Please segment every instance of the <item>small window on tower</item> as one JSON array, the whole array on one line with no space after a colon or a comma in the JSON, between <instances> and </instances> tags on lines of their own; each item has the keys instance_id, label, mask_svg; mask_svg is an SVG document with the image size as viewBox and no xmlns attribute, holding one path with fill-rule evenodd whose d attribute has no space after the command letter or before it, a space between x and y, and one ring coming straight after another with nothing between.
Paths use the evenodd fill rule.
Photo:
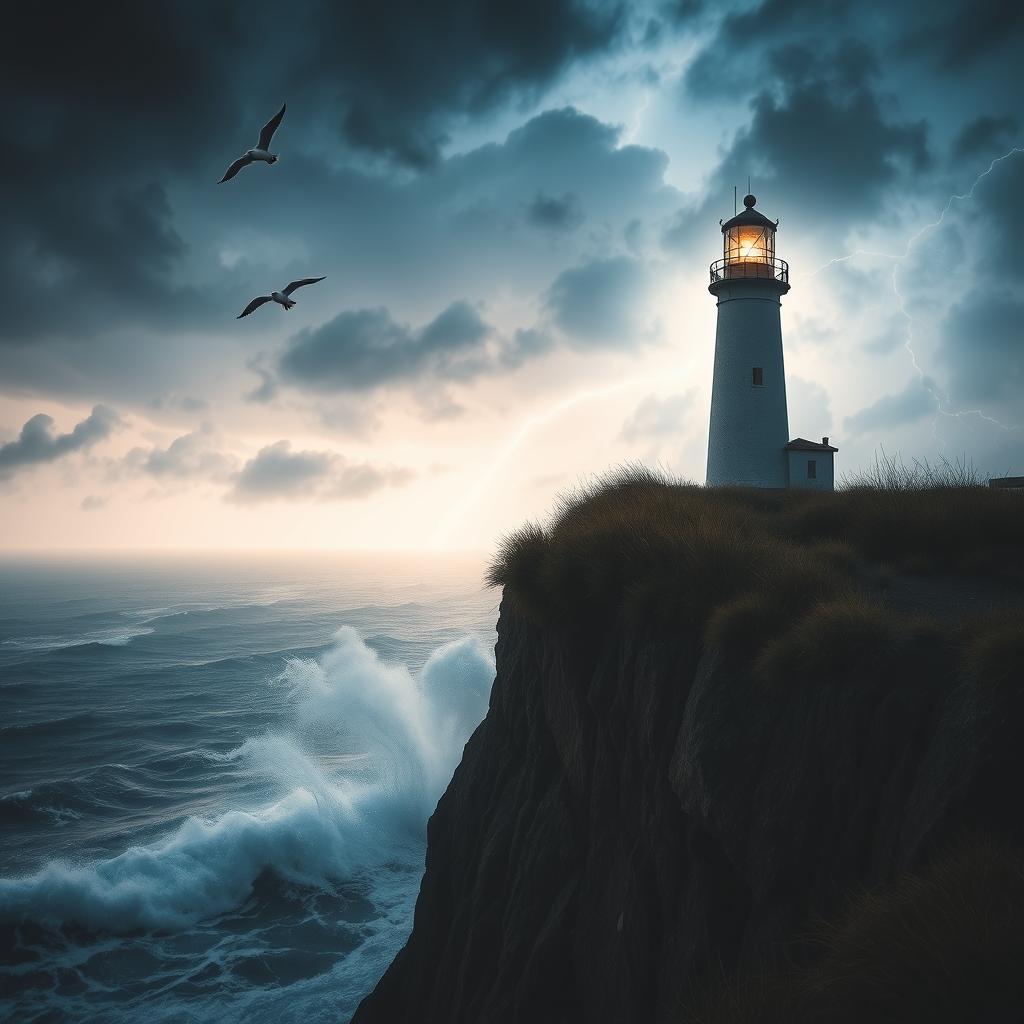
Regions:
<instances>
[{"instance_id":1,"label":"small window on tower","mask_svg":"<svg viewBox=\"0 0 1024 1024\"><path fill-rule=\"evenodd\" d=\"M762 367L754 367L752 370L752 382L753 386L764 386L764 372Z\"/></svg>"},{"instance_id":2,"label":"small window on tower","mask_svg":"<svg viewBox=\"0 0 1024 1024\"><path fill-rule=\"evenodd\" d=\"M816 460L810 459L807 462L807 479L816 479Z\"/></svg>"}]
</instances>

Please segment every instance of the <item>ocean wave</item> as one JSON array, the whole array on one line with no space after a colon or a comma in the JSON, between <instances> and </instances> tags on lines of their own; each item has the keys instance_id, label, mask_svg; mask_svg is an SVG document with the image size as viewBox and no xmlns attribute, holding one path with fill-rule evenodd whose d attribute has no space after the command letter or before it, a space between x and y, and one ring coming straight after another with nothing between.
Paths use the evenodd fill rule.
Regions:
<instances>
[{"instance_id":1,"label":"ocean wave","mask_svg":"<svg viewBox=\"0 0 1024 1024\"><path fill-rule=\"evenodd\" d=\"M223 611L237 611L270 608L286 602L289 598L275 597L261 602L248 600L217 602L180 602L170 605L134 610L122 614L144 624L160 620L199 614L208 614Z\"/></svg>"},{"instance_id":2,"label":"ocean wave","mask_svg":"<svg viewBox=\"0 0 1024 1024\"><path fill-rule=\"evenodd\" d=\"M43 738L61 734L76 733L80 732L84 726L100 721L102 717L90 711L86 711L39 721L20 723L16 722L0 726L0 735L9 734L16 734L20 737L37 735Z\"/></svg>"},{"instance_id":3,"label":"ocean wave","mask_svg":"<svg viewBox=\"0 0 1024 1024\"><path fill-rule=\"evenodd\" d=\"M13 647L18 650L33 651L48 651L89 645L93 644L118 647L127 645L137 637L154 633L154 628L142 625L111 627L71 636L43 636L10 638L0 641L0 645Z\"/></svg>"},{"instance_id":4,"label":"ocean wave","mask_svg":"<svg viewBox=\"0 0 1024 1024\"><path fill-rule=\"evenodd\" d=\"M31 921L52 926L74 923L97 931L174 930L226 912L246 901L257 879L268 869L300 885L320 886L352 877L394 858L399 849L422 845L425 821L451 776L468 735L484 715L495 667L489 652L475 639L465 639L436 650L416 679L403 667L383 664L352 628L343 626L319 661L291 659L278 682L290 703L292 724L288 732L254 737L227 754L206 756L239 766L262 781L275 798L256 809L231 809L211 819L190 818L164 839L85 866L54 861L27 877L0 879L0 922ZM334 770L329 775L311 749L332 751Z\"/></svg>"},{"instance_id":5,"label":"ocean wave","mask_svg":"<svg viewBox=\"0 0 1024 1024\"><path fill-rule=\"evenodd\" d=\"M58 826L81 818L84 812L62 802L58 787L44 787L42 792L30 789L0 796L0 823L22 823L41 818L46 819Z\"/></svg>"}]
</instances>

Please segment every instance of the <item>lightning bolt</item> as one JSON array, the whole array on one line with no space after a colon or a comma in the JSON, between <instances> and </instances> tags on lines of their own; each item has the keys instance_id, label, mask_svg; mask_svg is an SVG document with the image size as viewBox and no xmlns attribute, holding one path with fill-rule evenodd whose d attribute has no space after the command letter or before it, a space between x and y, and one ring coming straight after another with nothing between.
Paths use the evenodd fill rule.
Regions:
<instances>
[{"instance_id":1,"label":"lightning bolt","mask_svg":"<svg viewBox=\"0 0 1024 1024\"><path fill-rule=\"evenodd\" d=\"M919 362L913 346L914 336L913 316L907 310L905 300L899 286L898 275L901 265L906 261L914 247L925 234L941 226L954 203L972 200L977 187L998 165L1017 154L1024 153L1024 147L1016 146L990 162L988 167L977 176L967 192L951 194L936 219L923 225L907 239L902 254L896 254L865 249L858 249L830 260L800 278L809 280L833 266L863 256L892 260L891 285L899 312L907 322L904 345L919 380L936 402L936 411L932 421L932 434L941 445L945 445L937 432L938 417L942 416L954 419L975 416L1007 432L1024 430L1024 425L1005 424L979 409L951 409L948 396L941 391L925 373Z\"/></svg>"}]
</instances>

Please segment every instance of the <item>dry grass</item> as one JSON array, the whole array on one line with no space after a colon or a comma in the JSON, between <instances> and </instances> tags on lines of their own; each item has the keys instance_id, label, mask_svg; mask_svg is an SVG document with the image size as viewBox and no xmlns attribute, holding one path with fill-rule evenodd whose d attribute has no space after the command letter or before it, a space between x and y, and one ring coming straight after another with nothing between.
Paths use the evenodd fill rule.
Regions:
<instances>
[{"instance_id":1,"label":"dry grass","mask_svg":"<svg viewBox=\"0 0 1024 1024\"><path fill-rule=\"evenodd\" d=\"M818 936L824 956L800 982L803 1020L827 1020L836 1024L852 1024L869 1020L885 1024L1020 1020L1024 1007L1024 863L1016 852L989 842L977 841L964 845L920 875L908 875L894 885L859 897L840 921L824 927Z\"/></svg>"},{"instance_id":2,"label":"dry grass","mask_svg":"<svg viewBox=\"0 0 1024 1024\"><path fill-rule=\"evenodd\" d=\"M550 621L569 621L579 617L649 616L652 622L705 625L716 609L745 596L771 594L788 619L824 597L843 597L870 566L885 564L922 571L1024 572L1024 511L1019 494L957 483L937 486L880 488L860 485L835 494L710 488L674 481L641 466L629 466L561 497L548 525L530 524L505 538L487 577L491 585L502 586L511 602ZM728 629L723 617L711 628ZM733 614L742 618L742 601Z\"/></svg>"},{"instance_id":3,"label":"dry grass","mask_svg":"<svg viewBox=\"0 0 1024 1024\"><path fill-rule=\"evenodd\" d=\"M918 678L949 681L955 673L999 682L1019 675L1024 635L1020 616L973 622L956 631L922 618L895 615L885 604L883 577L911 565L921 571L1010 574L1024 570L1024 512L1019 495L974 487L886 490L860 487L833 494L707 488L673 481L643 467L631 466L562 496L547 525L531 523L506 538L489 572L489 584L503 587L507 605L543 624L594 637L618 623L714 647L727 660L750 667L750 677L771 691L797 684Z\"/></svg>"},{"instance_id":4,"label":"dry grass","mask_svg":"<svg viewBox=\"0 0 1024 1024\"><path fill-rule=\"evenodd\" d=\"M964 673L967 679L985 686L1013 686L1020 688L1024 681L1024 609L1015 613L1011 612L993 615L986 619L967 627L963 663Z\"/></svg>"},{"instance_id":5,"label":"dry grass","mask_svg":"<svg viewBox=\"0 0 1024 1024\"><path fill-rule=\"evenodd\" d=\"M939 488L965 488L982 486L985 480L965 455L953 462L941 455L938 462L933 464L927 459L912 459L910 464L905 463L900 453L889 455L881 448L876 455L873 466L860 472L843 476L839 485L841 490L864 489L890 491L908 491L931 490Z\"/></svg>"},{"instance_id":6,"label":"dry grass","mask_svg":"<svg viewBox=\"0 0 1024 1024\"><path fill-rule=\"evenodd\" d=\"M679 1018L689 1024L861 1024L962 1024L966 1021L1018 1022L1024 1005L1024 861L1018 851L992 841L974 840L960 845L923 872L905 876L893 884L857 896L839 918L817 924L811 937L810 965L754 970L719 985Z\"/></svg>"}]
</instances>

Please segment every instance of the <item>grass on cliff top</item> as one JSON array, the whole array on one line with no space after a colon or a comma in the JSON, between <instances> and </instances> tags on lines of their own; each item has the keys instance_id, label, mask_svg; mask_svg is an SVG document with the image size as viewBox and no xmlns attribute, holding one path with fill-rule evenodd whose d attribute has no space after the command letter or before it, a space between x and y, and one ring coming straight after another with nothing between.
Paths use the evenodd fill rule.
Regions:
<instances>
[{"instance_id":1,"label":"grass on cliff top","mask_svg":"<svg viewBox=\"0 0 1024 1024\"><path fill-rule=\"evenodd\" d=\"M842 629L862 636L879 626L879 610L858 604L865 567L889 566L898 571L1017 575L1024 569L1024 495L977 485L969 475L952 473L918 468L899 474L850 481L837 493L702 487L633 464L560 496L548 524L530 523L505 538L487 575L490 585L504 587L505 597L520 610L552 622L594 617L641 616L654 623L703 624L719 613L712 625L742 644L746 624L758 623L762 632L825 605L825 626L842 620Z\"/></svg>"},{"instance_id":2,"label":"grass on cliff top","mask_svg":"<svg viewBox=\"0 0 1024 1024\"><path fill-rule=\"evenodd\" d=\"M817 924L809 938L815 955L810 964L752 971L721 983L678 1019L695 1024L860 1024L864 1022L914 1022L1019 1021L1024 999L1024 974L1019 967L1024 941L1024 863L1018 850L993 840L973 839L950 850L929 868L853 898L843 914Z\"/></svg>"}]
</instances>

